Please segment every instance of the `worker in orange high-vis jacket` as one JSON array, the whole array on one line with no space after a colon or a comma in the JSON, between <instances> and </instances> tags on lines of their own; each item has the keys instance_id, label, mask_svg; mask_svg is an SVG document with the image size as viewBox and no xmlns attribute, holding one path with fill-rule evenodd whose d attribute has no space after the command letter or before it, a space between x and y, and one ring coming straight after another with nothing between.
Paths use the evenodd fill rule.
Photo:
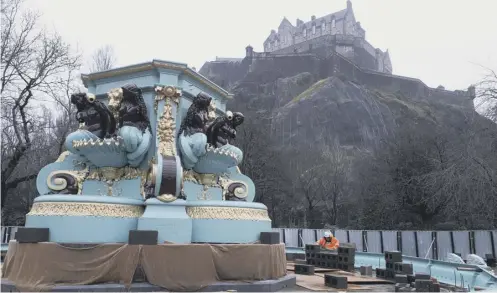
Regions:
<instances>
[{"instance_id":1,"label":"worker in orange high-vis jacket","mask_svg":"<svg viewBox=\"0 0 497 293\"><path fill-rule=\"evenodd\" d=\"M339 243L338 239L336 239L330 231L326 231L324 234L324 238L323 236L317 243L322 248L330 250L334 250L338 249L339 245Z\"/></svg>"}]
</instances>

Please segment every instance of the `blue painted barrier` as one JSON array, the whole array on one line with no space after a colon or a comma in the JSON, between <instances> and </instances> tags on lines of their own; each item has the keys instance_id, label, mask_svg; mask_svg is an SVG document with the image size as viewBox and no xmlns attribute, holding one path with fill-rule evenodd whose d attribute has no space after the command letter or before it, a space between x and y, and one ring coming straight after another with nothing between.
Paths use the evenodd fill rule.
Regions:
<instances>
[{"instance_id":1,"label":"blue painted barrier","mask_svg":"<svg viewBox=\"0 0 497 293\"><path fill-rule=\"evenodd\" d=\"M450 263L444 261L421 258L403 255L403 262L412 264L414 272L419 273L428 273L442 283L455 286L469 288L472 290L476 287L484 288L493 291L497 291L497 277L486 271L474 265ZM355 262L355 267L366 266L371 266L374 268L385 268L384 254L380 253L375 253L356 251ZM305 254L304 248L296 247L286 247L286 253L301 254L304 258Z\"/></svg>"}]
</instances>

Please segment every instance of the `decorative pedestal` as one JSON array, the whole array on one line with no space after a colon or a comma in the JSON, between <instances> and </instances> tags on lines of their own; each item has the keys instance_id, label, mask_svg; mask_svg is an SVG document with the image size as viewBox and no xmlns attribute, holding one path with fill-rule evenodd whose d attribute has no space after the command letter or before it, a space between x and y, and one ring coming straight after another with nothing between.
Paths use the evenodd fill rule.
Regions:
<instances>
[{"instance_id":1,"label":"decorative pedestal","mask_svg":"<svg viewBox=\"0 0 497 293\"><path fill-rule=\"evenodd\" d=\"M137 229L138 218L144 213L143 201L124 198L103 196L79 195L42 195L35 199L31 211L27 214L25 227L42 228L49 228L50 238L50 242L67 243L127 243L128 239L129 231Z\"/></svg>"},{"instance_id":2,"label":"decorative pedestal","mask_svg":"<svg viewBox=\"0 0 497 293\"><path fill-rule=\"evenodd\" d=\"M138 220L138 230L158 230L158 243L163 243L166 241L181 244L190 243L192 239L192 219L187 215L185 207L187 202L183 200L176 200L170 203L164 203L154 198L146 200L145 203L146 207L144 215Z\"/></svg>"},{"instance_id":3,"label":"decorative pedestal","mask_svg":"<svg viewBox=\"0 0 497 293\"><path fill-rule=\"evenodd\" d=\"M188 215L192 220L193 229L192 236L192 242L225 243L251 243L259 240L261 232L271 232L271 221L268 215L266 206L261 203L229 201L219 201L209 200L207 201L188 201L188 205L186 211Z\"/></svg>"}]
</instances>

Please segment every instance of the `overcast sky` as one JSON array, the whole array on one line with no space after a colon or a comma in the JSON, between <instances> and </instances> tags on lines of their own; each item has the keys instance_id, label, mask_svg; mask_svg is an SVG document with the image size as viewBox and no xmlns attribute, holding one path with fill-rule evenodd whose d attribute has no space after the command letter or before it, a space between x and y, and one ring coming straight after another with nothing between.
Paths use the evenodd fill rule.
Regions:
<instances>
[{"instance_id":1,"label":"overcast sky","mask_svg":"<svg viewBox=\"0 0 497 293\"><path fill-rule=\"evenodd\" d=\"M346 8L346 0L255 0L249 1L231 0L28 0L29 5L43 13L43 24L56 29L68 42L78 45L87 58L98 47L108 44L112 45L117 53L118 65L123 66L158 59L182 62L199 69L205 61L213 60L217 57L243 57L247 45L252 45L255 51L263 51L262 44L272 29L276 29L285 15L294 25L297 18L308 22L313 14L318 17ZM479 65L497 69L497 0L352 0L355 17L366 31L366 39L374 46L384 50L389 48L394 74L419 78L432 87L442 85L449 89L463 89L480 79L483 73Z\"/></svg>"}]
</instances>

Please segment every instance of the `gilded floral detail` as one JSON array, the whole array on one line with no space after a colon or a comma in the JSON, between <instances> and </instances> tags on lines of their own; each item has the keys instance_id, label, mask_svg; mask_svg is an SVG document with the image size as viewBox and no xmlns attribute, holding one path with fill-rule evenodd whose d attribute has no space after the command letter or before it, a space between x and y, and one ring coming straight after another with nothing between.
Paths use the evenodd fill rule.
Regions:
<instances>
[{"instance_id":1,"label":"gilded floral detail","mask_svg":"<svg viewBox=\"0 0 497 293\"><path fill-rule=\"evenodd\" d=\"M128 180L140 178L140 191L143 197L145 196L144 186L146 181L147 175L147 170L143 170L139 168L134 168L127 166L121 168L109 167L103 167L92 169L86 179L95 180L101 181L107 183L107 196L115 196L115 193L120 193L117 189L113 189L113 184L118 181L123 180Z\"/></svg>"},{"instance_id":2,"label":"gilded floral detail","mask_svg":"<svg viewBox=\"0 0 497 293\"><path fill-rule=\"evenodd\" d=\"M187 213L190 218L197 219L214 219L237 220L266 221L270 221L267 211L268 210L251 208L227 207L187 207Z\"/></svg>"},{"instance_id":3,"label":"gilded floral detail","mask_svg":"<svg viewBox=\"0 0 497 293\"><path fill-rule=\"evenodd\" d=\"M145 208L142 206L115 204L93 203L69 202L35 202L33 205L31 211L27 214L30 216L83 216L106 217L129 218L136 218L142 216Z\"/></svg>"},{"instance_id":4,"label":"gilded floral detail","mask_svg":"<svg viewBox=\"0 0 497 293\"><path fill-rule=\"evenodd\" d=\"M162 87L158 85L155 89L156 93L155 102L155 108L157 109L158 102L165 99L163 111L160 117L157 128L157 134L159 142L158 149L159 153L163 156L176 156L175 139L175 132L176 124L173 113L173 108L172 103L175 103L177 107L179 103L179 98L181 95L181 91L171 86Z\"/></svg>"}]
</instances>

